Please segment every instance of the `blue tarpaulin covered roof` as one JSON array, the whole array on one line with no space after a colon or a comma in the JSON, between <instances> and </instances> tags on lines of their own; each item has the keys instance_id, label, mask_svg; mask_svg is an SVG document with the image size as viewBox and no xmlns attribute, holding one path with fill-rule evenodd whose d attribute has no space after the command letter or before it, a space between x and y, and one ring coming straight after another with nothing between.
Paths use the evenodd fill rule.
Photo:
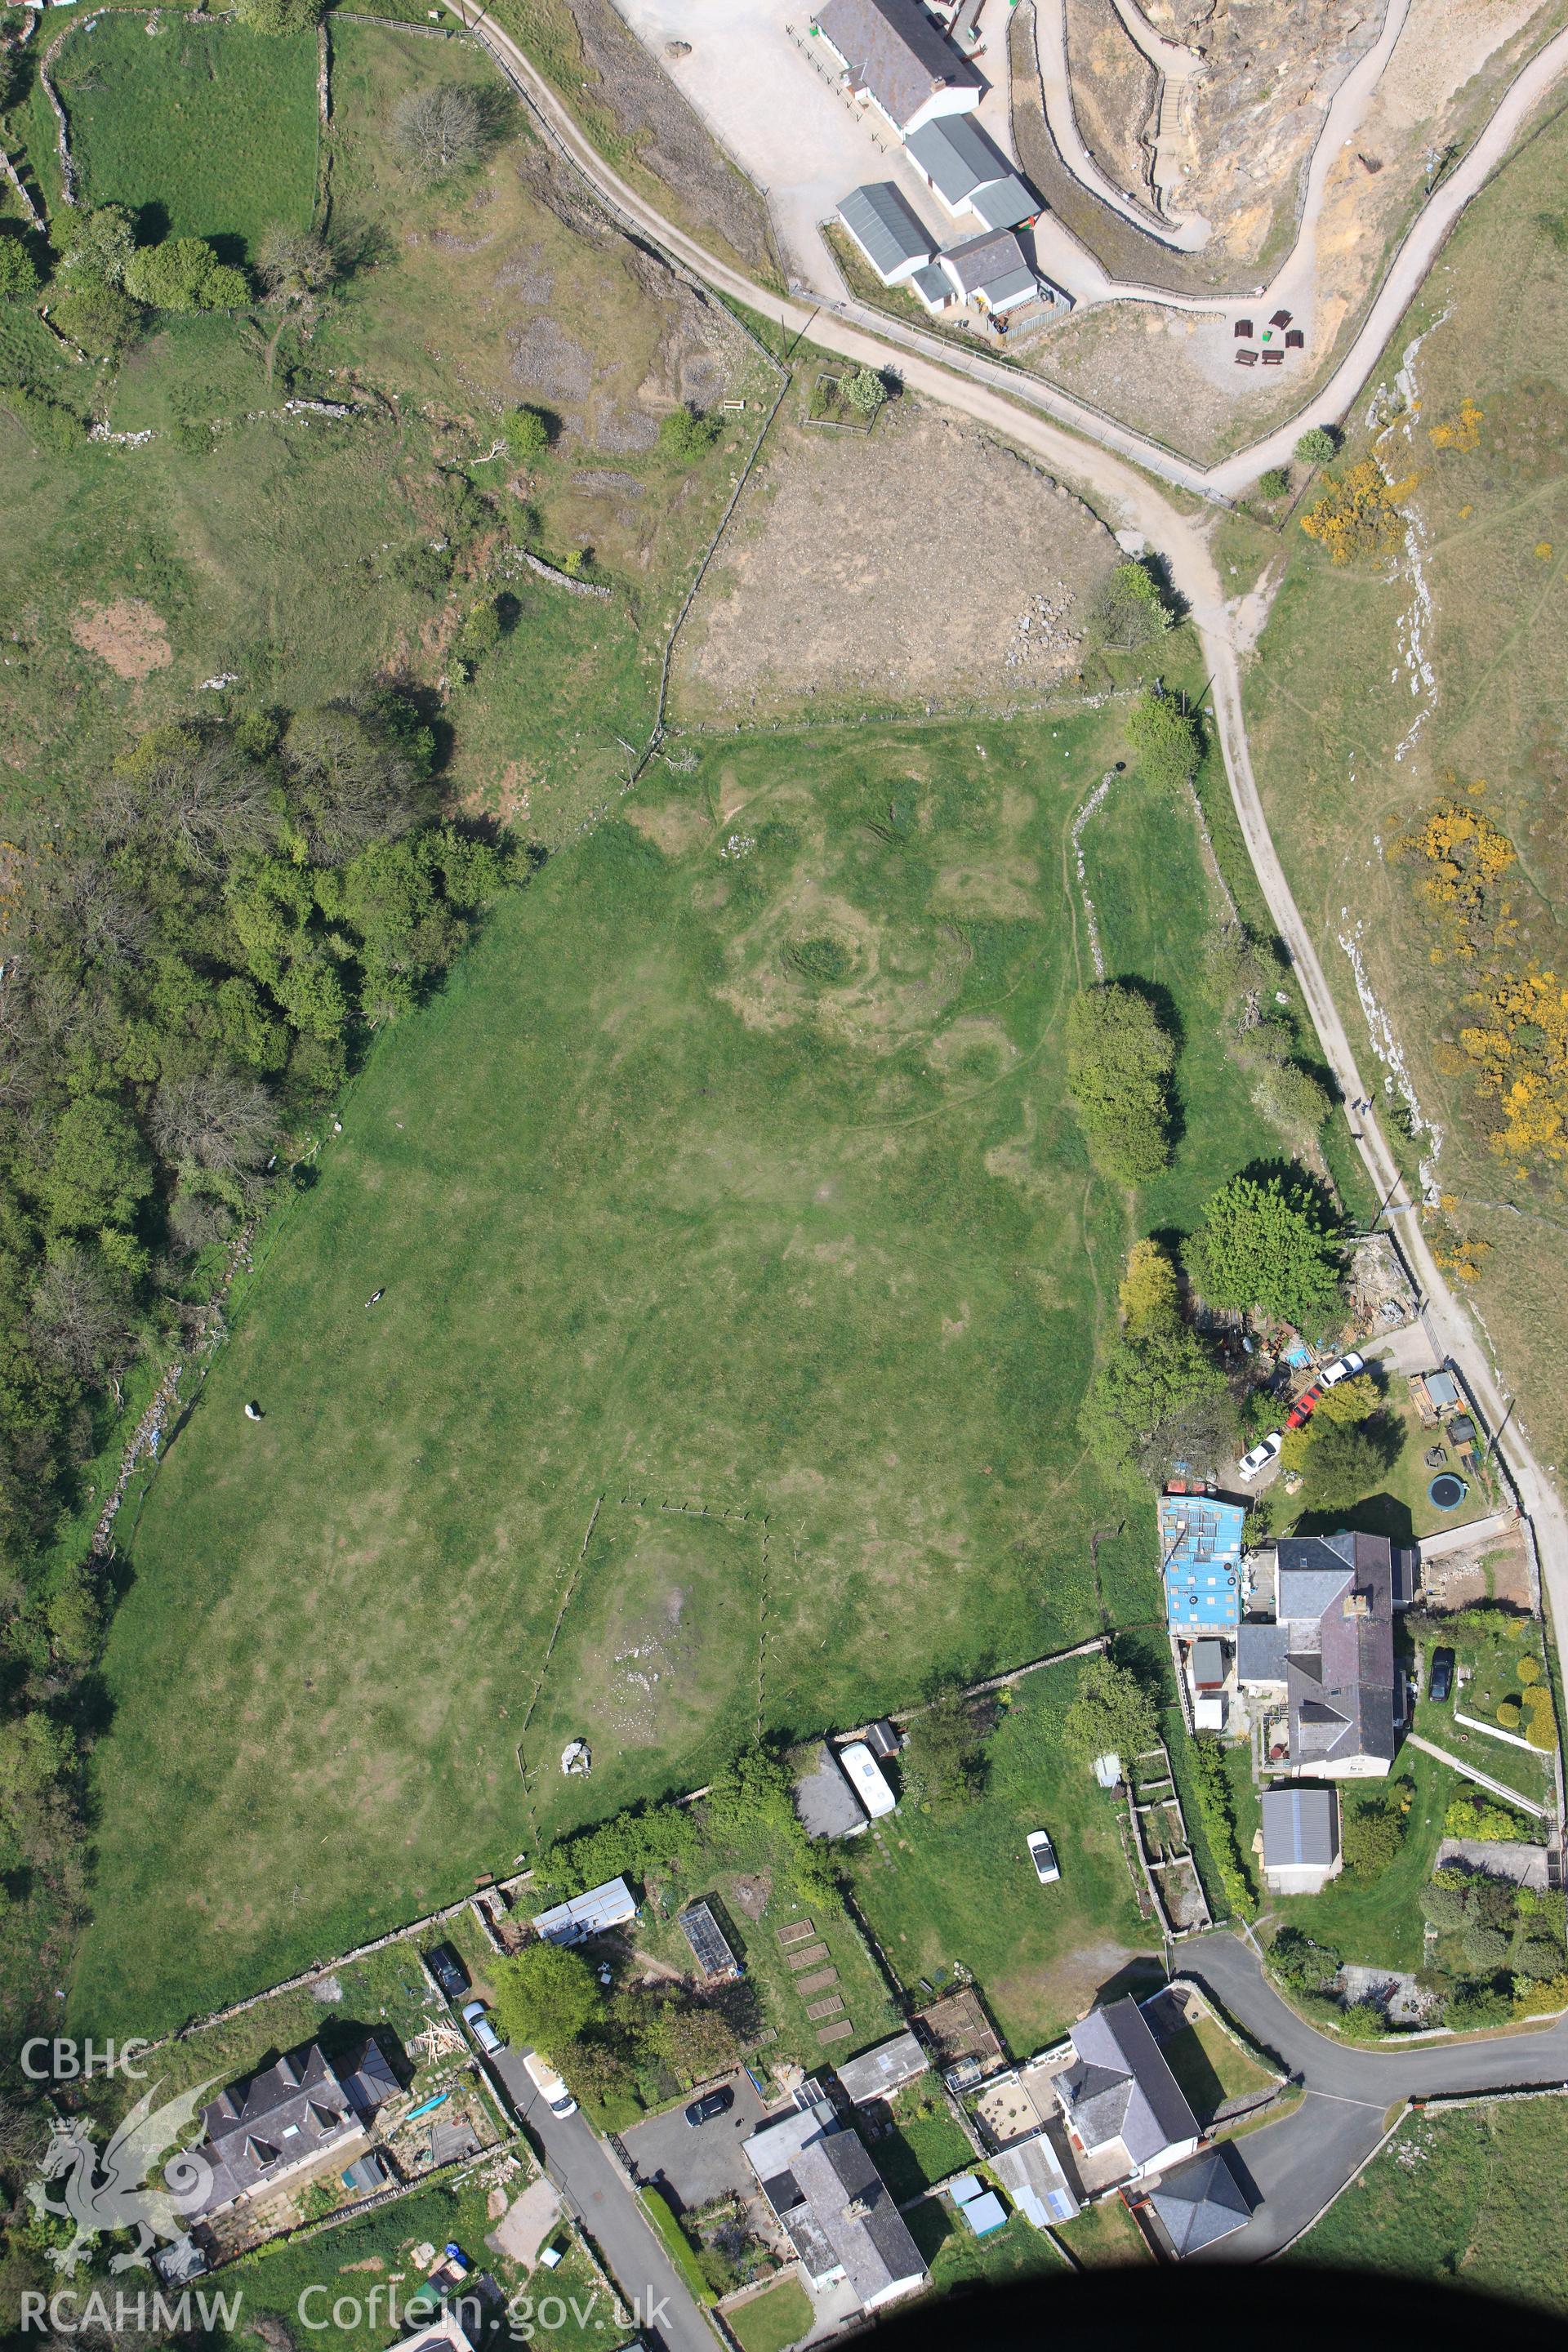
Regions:
<instances>
[{"instance_id":1,"label":"blue tarpaulin covered roof","mask_svg":"<svg viewBox=\"0 0 1568 2352\"><path fill-rule=\"evenodd\" d=\"M1162 1563L1168 1622L1179 1634L1237 1627L1241 1616L1241 1556L1244 1506L1205 1495L1163 1495L1158 1506Z\"/></svg>"}]
</instances>

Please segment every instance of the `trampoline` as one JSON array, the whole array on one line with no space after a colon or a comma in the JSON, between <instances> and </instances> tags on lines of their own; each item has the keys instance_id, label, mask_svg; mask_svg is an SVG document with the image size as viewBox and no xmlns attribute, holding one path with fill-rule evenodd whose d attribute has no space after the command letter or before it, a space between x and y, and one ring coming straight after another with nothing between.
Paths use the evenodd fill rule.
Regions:
<instances>
[{"instance_id":1,"label":"trampoline","mask_svg":"<svg viewBox=\"0 0 1568 2352\"><path fill-rule=\"evenodd\" d=\"M1451 1472L1444 1472L1432 1479L1428 1487L1429 1500L1436 1508L1444 1511L1450 1511L1458 1507L1468 1492L1466 1482Z\"/></svg>"}]
</instances>

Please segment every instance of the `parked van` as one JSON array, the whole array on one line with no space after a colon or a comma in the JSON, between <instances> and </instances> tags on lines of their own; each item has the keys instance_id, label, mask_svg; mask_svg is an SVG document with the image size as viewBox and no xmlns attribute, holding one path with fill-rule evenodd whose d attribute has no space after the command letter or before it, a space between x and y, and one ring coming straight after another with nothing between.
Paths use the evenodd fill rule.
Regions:
<instances>
[{"instance_id":1,"label":"parked van","mask_svg":"<svg viewBox=\"0 0 1568 2352\"><path fill-rule=\"evenodd\" d=\"M523 2065L529 2076L554 2116L564 2118L577 2112L577 2105L563 2080L542 2055L535 2052L527 2052L523 2057Z\"/></svg>"}]
</instances>

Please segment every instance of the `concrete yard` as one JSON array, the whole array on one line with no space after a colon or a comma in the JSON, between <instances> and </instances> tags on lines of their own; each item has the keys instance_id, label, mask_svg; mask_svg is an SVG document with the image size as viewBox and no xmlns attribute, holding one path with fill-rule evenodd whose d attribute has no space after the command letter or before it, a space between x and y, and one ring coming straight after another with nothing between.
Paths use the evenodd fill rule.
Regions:
<instances>
[{"instance_id":1,"label":"concrete yard","mask_svg":"<svg viewBox=\"0 0 1568 2352\"><path fill-rule=\"evenodd\" d=\"M933 236L933 243L950 243L962 233L902 157L895 132L880 115L859 109L833 87L838 68L810 37L811 0L616 0L623 16L719 142L765 195L790 275L801 286L839 296L844 289L817 227L850 189L867 182L894 180ZM987 0L980 19L983 81L990 67L995 78L983 96L978 117L994 142L1010 155L1005 58L1006 0ZM689 55L669 56L671 42L689 43Z\"/></svg>"}]
</instances>

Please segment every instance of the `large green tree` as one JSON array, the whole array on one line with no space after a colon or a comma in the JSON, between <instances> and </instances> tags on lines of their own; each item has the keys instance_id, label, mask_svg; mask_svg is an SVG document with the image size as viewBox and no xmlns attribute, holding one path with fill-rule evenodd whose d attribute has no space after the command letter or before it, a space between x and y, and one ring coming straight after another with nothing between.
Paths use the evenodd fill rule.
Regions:
<instances>
[{"instance_id":1,"label":"large green tree","mask_svg":"<svg viewBox=\"0 0 1568 2352\"><path fill-rule=\"evenodd\" d=\"M1226 1379L1195 1333L1177 1320L1136 1335L1130 1331L1119 1334L1093 1376L1080 1411L1079 1425L1094 1456L1112 1475L1160 1466L1176 1452L1176 1433L1187 1432L1186 1453L1203 1425L1191 1418L1198 1411L1217 1416L1227 1426L1231 1417Z\"/></svg>"},{"instance_id":2,"label":"large green tree","mask_svg":"<svg viewBox=\"0 0 1568 2352\"><path fill-rule=\"evenodd\" d=\"M1202 754L1202 740L1197 721L1170 693L1142 695L1132 706L1126 723L1126 739L1137 756L1139 769L1148 782L1163 790L1183 791L1195 772Z\"/></svg>"},{"instance_id":3,"label":"large green tree","mask_svg":"<svg viewBox=\"0 0 1568 2352\"><path fill-rule=\"evenodd\" d=\"M984 1738L974 1705L955 1687L938 1691L924 1710L913 1718L900 1764L911 1796L935 1817L947 1820L959 1812L980 1793L985 1776Z\"/></svg>"},{"instance_id":4,"label":"large green tree","mask_svg":"<svg viewBox=\"0 0 1568 2352\"><path fill-rule=\"evenodd\" d=\"M1081 1758L1091 1759L1108 1752L1119 1753L1126 1769L1136 1754L1151 1747L1159 1736L1158 1715L1153 1695L1142 1678L1130 1667L1105 1654L1089 1660L1079 1671L1078 1691L1064 1720L1063 1736L1068 1748Z\"/></svg>"},{"instance_id":5,"label":"large green tree","mask_svg":"<svg viewBox=\"0 0 1568 2352\"><path fill-rule=\"evenodd\" d=\"M1136 1183L1155 1175L1170 1163L1172 1112L1170 1087L1175 1059L1175 1045L1146 996L1136 988L1112 982L1080 993L1069 1009L1067 1027L1068 1089L1095 1167L1115 1181Z\"/></svg>"},{"instance_id":6,"label":"large green tree","mask_svg":"<svg viewBox=\"0 0 1568 2352\"><path fill-rule=\"evenodd\" d=\"M245 273L234 266L220 263L211 246L200 237L170 237L154 246L138 248L124 266L124 289L133 299L153 308L179 312L241 308L248 301L250 290Z\"/></svg>"},{"instance_id":7,"label":"large green tree","mask_svg":"<svg viewBox=\"0 0 1568 2352\"><path fill-rule=\"evenodd\" d=\"M490 1970L496 2016L506 2037L521 2048L536 2048L555 2061L580 2034L601 2020L603 2006L601 1991L592 1964L578 1951L539 1939L514 1955L496 1962Z\"/></svg>"},{"instance_id":8,"label":"large green tree","mask_svg":"<svg viewBox=\"0 0 1568 2352\"><path fill-rule=\"evenodd\" d=\"M1334 1234L1319 1192L1305 1182L1278 1175L1260 1178L1243 1173L1233 1178L1212 1197L1183 1255L1194 1287L1210 1305L1226 1308L1259 1308L1296 1325L1313 1325L1332 1313L1340 1296L1339 1255Z\"/></svg>"}]
</instances>

